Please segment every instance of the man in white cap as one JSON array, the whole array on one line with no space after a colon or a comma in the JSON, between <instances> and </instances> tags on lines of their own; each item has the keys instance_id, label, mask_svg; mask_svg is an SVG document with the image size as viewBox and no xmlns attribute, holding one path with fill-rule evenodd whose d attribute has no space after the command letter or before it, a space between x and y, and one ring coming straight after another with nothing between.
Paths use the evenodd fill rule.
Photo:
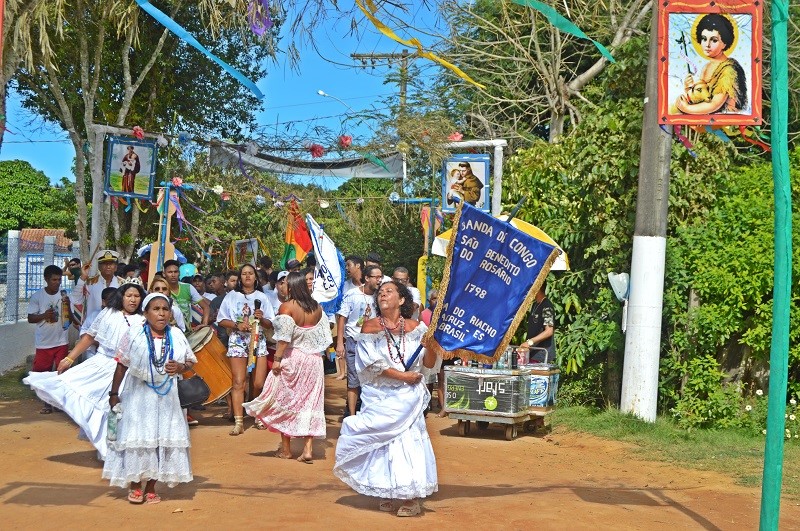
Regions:
<instances>
[{"instance_id":1,"label":"man in white cap","mask_svg":"<svg viewBox=\"0 0 800 531\"><path fill-rule=\"evenodd\" d=\"M281 271L277 273L277 278L274 290L265 290L268 299L273 307L275 315L278 315L280 306L284 302L288 301L288 289L286 280L289 274L289 271Z\"/></svg>"},{"instance_id":2,"label":"man in white cap","mask_svg":"<svg viewBox=\"0 0 800 531\"><path fill-rule=\"evenodd\" d=\"M101 250L97 258L97 262L99 273L89 278L89 270L91 266L91 262L84 264L81 269L81 275L70 295L70 299L75 311L83 315L83 326L91 326L90 320L94 318L102 308L102 292L107 287L117 288L124 282L123 278L116 276L117 262L119 255L115 250Z\"/></svg>"}]
</instances>

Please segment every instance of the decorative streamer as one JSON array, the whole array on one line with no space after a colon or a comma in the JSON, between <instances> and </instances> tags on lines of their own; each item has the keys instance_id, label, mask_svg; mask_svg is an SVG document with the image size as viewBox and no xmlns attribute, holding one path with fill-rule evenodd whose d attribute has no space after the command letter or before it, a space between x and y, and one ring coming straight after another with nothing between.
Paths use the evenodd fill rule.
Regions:
<instances>
[{"instance_id":1,"label":"decorative streamer","mask_svg":"<svg viewBox=\"0 0 800 531\"><path fill-rule=\"evenodd\" d=\"M686 136L682 134L680 125L675 125L672 130L667 126L661 123L660 127L663 131L671 136L674 134L678 140L682 143L692 157L693 155L696 159L697 155L692 149L693 146Z\"/></svg>"},{"instance_id":2,"label":"decorative streamer","mask_svg":"<svg viewBox=\"0 0 800 531\"><path fill-rule=\"evenodd\" d=\"M615 64L615 60L612 55L603 45L587 36L581 29L568 19L563 16L551 6L535 0L511 0L516 4L529 7L538 11L555 27L562 32L584 39L591 41L605 58Z\"/></svg>"},{"instance_id":3,"label":"decorative streamer","mask_svg":"<svg viewBox=\"0 0 800 531\"><path fill-rule=\"evenodd\" d=\"M747 132L746 126L742 125L739 125L739 131L741 135L742 139L749 143L757 146L763 149L764 151L771 152L771 146L765 143L759 139L757 133L753 131L752 135L755 139L752 139L746 134Z\"/></svg>"},{"instance_id":4,"label":"decorative streamer","mask_svg":"<svg viewBox=\"0 0 800 531\"><path fill-rule=\"evenodd\" d=\"M730 138L720 129L712 127L708 125L704 125L704 130L708 133L713 134L719 138L724 142L731 142Z\"/></svg>"},{"instance_id":5,"label":"decorative streamer","mask_svg":"<svg viewBox=\"0 0 800 531\"><path fill-rule=\"evenodd\" d=\"M374 16L377 8L371 0L355 0L357 5L361 10L379 31L389 38L401 44L411 47L417 48L417 54L430 60L440 64L453 72L459 77L472 84L484 90L485 85L478 83L456 66L441 58L431 52L424 51L422 43L417 38L403 39Z\"/></svg>"},{"instance_id":6,"label":"decorative streamer","mask_svg":"<svg viewBox=\"0 0 800 531\"><path fill-rule=\"evenodd\" d=\"M271 28L273 24L269 12L269 4L268 0L260 0L258 1L252 0L248 7L248 13L247 17L250 24L251 31L259 37L263 36L265 32ZM261 10L257 9L260 4Z\"/></svg>"},{"instance_id":7,"label":"decorative streamer","mask_svg":"<svg viewBox=\"0 0 800 531\"><path fill-rule=\"evenodd\" d=\"M167 15L155 7L147 0L135 0L140 7L157 21L179 38L198 50L211 60L216 63L224 70L247 88L260 100L264 99L264 95L258 88L255 83L240 72L212 53L201 44L185 29Z\"/></svg>"},{"instance_id":8,"label":"decorative streamer","mask_svg":"<svg viewBox=\"0 0 800 531\"><path fill-rule=\"evenodd\" d=\"M277 192L261 184L254 178L247 173L244 167L241 151L237 151L238 155L238 163L240 171L246 178L261 188L268 193L274 198L277 198L278 196Z\"/></svg>"}]
</instances>

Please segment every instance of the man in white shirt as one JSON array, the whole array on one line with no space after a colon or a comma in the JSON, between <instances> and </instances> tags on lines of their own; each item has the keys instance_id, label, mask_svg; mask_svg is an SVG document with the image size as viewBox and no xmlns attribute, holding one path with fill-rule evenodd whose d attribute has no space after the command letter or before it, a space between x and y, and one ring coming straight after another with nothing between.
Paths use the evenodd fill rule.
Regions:
<instances>
[{"instance_id":1,"label":"man in white shirt","mask_svg":"<svg viewBox=\"0 0 800 531\"><path fill-rule=\"evenodd\" d=\"M102 291L109 287L118 288L124 280L120 277L116 276L118 253L111 250L102 250L97 259L99 273L91 277L87 276L92 263L85 263L81 269L81 275L70 295L70 299L75 311L83 316L82 324L90 326L92 317L97 315L102 308Z\"/></svg>"},{"instance_id":2,"label":"man in white shirt","mask_svg":"<svg viewBox=\"0 0 800 531\"><path fill-rule=\"evenodd\" d=\"M289 273L287 270L278 272L274 290L265 290L265 293L273 308L275 316L279 314L279 309L281 304L289 300L287 280Z\"/></svg>"},{"instance_id":3,"label":"man in white shirt","mask_svg":"<svg viewBox=\"0 0 800 531\"><path fill-rule=\"evenodd\" d=\"M346 293L352 289L360 287L363 283L363 278L364 262L361 257L354 255L350 255L345 258L345 267L347 278L343 288L343 294Z\"/></svg>"},{"instance_id":4,"label":"man in white shirt","mask_svg":"<svg viewBox=\"0 0 800 531\"><path fill-rule=\"evenodd\" d=\"M419 315L421 303L421 295L419 290L410 283L410 275L408 269L404 267L396 267L393 272L392 279L406 286L412 294L414 310L412 317L412 319L419 320Z\"/></svg>"},{"instance_id":5,"label":"man in white shirt","mask_svg":"<svg viewBox=\"0 0 800 531\"><path fill-rule=\"evenodd\" d=\"M35 347L35 354L31 372L46 372L53 371L68 353L68 330L70 323L70 315L62 311L65 301L60 289L62 278L62 270L58 266L50 265L44 268L45 287L39 290L32 295L29 302L27 319L29 323L36 325L34 337ZM44 414L52 413L52 407L45 403L39 413Z\"/></svg>"},{"instance_id":6,"label":"man in white shirt","mask_svg":"<svg viewBox=\"0 0 800 531\"><path fill-rule=\"evenodd\" d=\"M356 336L360 333L363 323L377 315L374 299L374 294L381 285L383 274L380 268L376 266L369 266L365 269L364 284L358 288L352 289L344 295L340 309L337 313L337 321L336 356L345 358L347 367L347 401L348 411L353 416L356 412L356 406L360 392L360 384L355 367L356 345Z\"/></svg>"}]
</instances>

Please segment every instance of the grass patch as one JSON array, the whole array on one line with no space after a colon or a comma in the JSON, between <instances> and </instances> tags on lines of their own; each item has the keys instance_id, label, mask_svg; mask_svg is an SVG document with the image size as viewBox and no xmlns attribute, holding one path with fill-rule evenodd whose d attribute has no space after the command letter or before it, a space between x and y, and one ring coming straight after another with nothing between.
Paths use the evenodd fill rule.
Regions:
<instances>
[{"instance_id":1,"label":"grass patch","mask_svg":"<svg viewBox=\"0 0 800 531\"><path fill-rule=\"evenodd\" d=\"M27 386L22 383L22 379L28 374L29 368L26 364L13 369L0 376L0 399L9 400L31 399L36 397L35 393Z\"/></svg>"},{"instance_id":2,"label":"grass patch","mask_svg":"<svg viewBox=\"0 0 800 531\"><path fill-rule=\"evenodd\" d=\"M647 459L673 463L689 468L715 471L733 477L739 484L750 487L760 487L764 460L764 436L756 436L742 430L683 430L667 419L659 417L655 423L648 423L615 410L600 411L582 407L558 408L553 415L553 427L562 431L577 431L634 444L638 455ZM786 441L784 448L782 495L800 499L800 444L794 441Z\"/></svg>"}]
</instances>

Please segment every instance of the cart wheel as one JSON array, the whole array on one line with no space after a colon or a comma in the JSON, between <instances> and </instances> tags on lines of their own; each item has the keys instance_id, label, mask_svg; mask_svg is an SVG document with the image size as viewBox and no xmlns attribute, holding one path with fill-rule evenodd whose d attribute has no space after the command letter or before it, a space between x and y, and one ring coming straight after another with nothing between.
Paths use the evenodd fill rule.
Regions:
<instances>
[{"instance_id":1,"label":"cart wheel","mask_svg":"<svg viewBox=\"0 0 800 531\"><path fill-rule=\"evenodd\" d=\"M523 428L526 433L535 433L536 431L536 426L534 422L535 421L529 420L523 424Z\"/></svg>"},{"instance_id":2,"label":"cart wheel","mask_svg":"<svg viewBox=\"0 0 800 531\"><path fill-rule=\"evenodd\" d=\"M476 421L476 425L479 430L483 431L487 430L489 426L489 422L485 421Z\"/></svg>"},{"instance_id":3,"label":"cart wheel","mask_svg":"<svg viewBox=\"0 0 800 531\"><path fill-rule=\"evenodd\" d=\"M470 430L470 421L468 421L458 420L457 431L458 429L458 434L461 436L465 436L469 434Z\"/></svg>"},{"instance_id":4,"label":"cart wheel","mask_svg":"<svg viewBox=\"0 0 800 531\"><path fill-rule=\"evenodd\" d=\"M524 428L525 432L530 433L535 433L540 430L544 429L545 425L543 417L536 417L524 423Z\"/></svg>"},{"instance_id":5,"label":"cart wheel","mask_svg":"<svg viewBox=\"0 0 800 531\"><path fill-rule=\"evenodd\" d=\"M505 429L505 436L506 440L510 441L517 437L517 428L516 424L509 424Z\"/></svg>"}]
</instances>

